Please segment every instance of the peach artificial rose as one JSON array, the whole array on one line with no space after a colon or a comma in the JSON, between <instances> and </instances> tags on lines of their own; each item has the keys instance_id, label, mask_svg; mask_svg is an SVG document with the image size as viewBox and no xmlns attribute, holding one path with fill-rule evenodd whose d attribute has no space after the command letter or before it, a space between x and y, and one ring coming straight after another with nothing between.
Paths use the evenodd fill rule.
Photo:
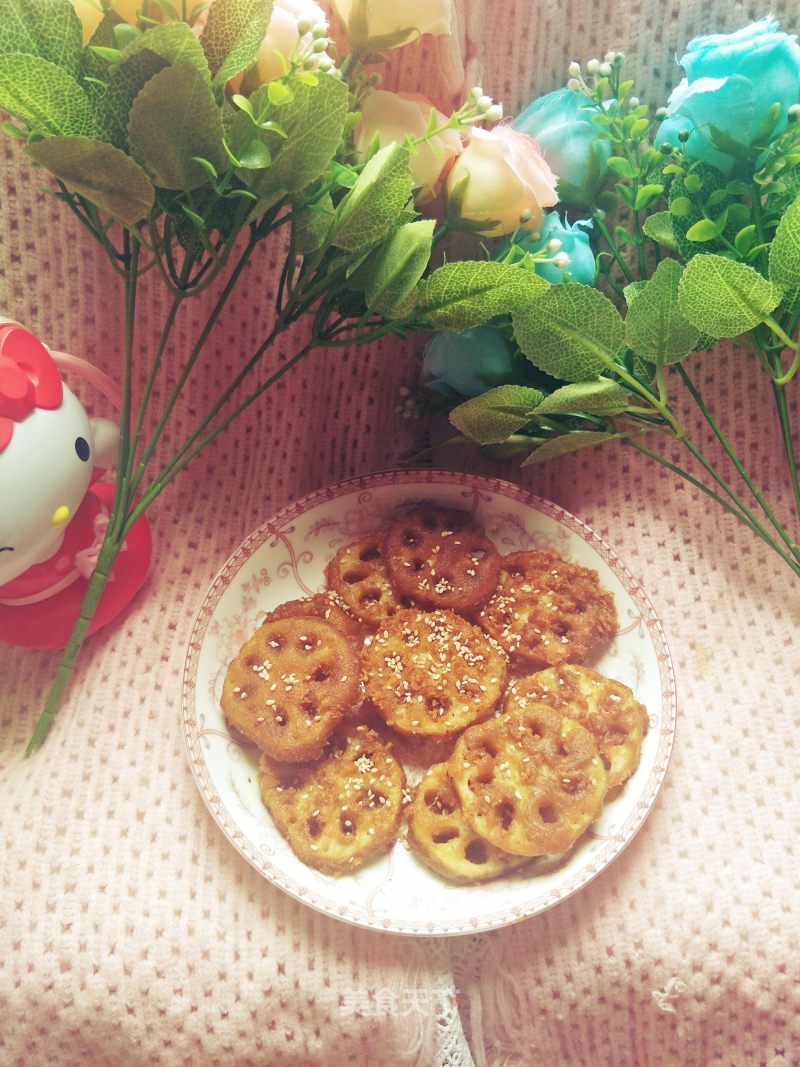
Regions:
<instances>
[{"instance_id":1,"label":"peach artificial rose","mask_svg":"<svg viewBox=\"0 0 800 1067\"><path fill-rule=\"evenodd\" d=\"M403 143L408 136L419 137L424 133L428 125L431 109L436 112L437 119L442 125L448 118L433 107L432 103L423 95L376 90L368 95L361 108L362 117L355 136L355 148L362 156L377 133L381 147L393 142ZM418 145L410 160L410 166L415 188L420 190L416 202L423 203L430 199L443 172L462 147L461 136L457 130L449 129L433 137L426 143Z\"/></svg>"},{"instance_id":2,"label":"peach artificial rose","mask_svg":"<svg viewBox=\"0 0 800 1067\"><path fill-rule=\"evenodd\" d=\"M532 232L541 228L545 208L554 206L558 201L555 176L547 164L537 143L530 137L508 126L497 126L490 130L473 129L466 147L453 166L447 178L447 192L462 219L473 224L487 224L480 231L489 236L499 236L513 232L519 226L522 213L531 213L523 228Z\"/></svg>"},{"instance_id":3,"label":"peach artificial rose","mask_svg":"<svg viewBox=\"0 0 800 1067\"><path fill-rule=\"evenodd\" d=\"M451 33L454 22L453 0L332 0L332 6L353 47L362 50L372 48L379 50L401 46L423 34L446 35Z\"/></svg>"}]
</instances>

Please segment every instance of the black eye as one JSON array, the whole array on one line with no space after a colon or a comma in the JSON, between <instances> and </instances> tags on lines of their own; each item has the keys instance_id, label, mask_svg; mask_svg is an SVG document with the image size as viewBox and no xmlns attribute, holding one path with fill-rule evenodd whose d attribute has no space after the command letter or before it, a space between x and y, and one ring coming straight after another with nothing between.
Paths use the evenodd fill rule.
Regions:
<instances>
[{"instance_id":1,"label":"black eye","mask_svg":"<svg viewBox=\"0 0 800 1067\"><path fill-rule=\"evenodd\" d=\"M88 442L82 437L78 437L75 441L75 450L80 460L84 462L88 461L90 454L90 447Z\"/></svg>"}]
</instances>

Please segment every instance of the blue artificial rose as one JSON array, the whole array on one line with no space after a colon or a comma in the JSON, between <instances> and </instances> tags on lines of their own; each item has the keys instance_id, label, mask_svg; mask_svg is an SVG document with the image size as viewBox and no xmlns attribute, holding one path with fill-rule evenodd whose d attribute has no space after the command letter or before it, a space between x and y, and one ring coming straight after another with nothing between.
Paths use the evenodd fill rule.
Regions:
<instances>
[{"instance_id":1,"label":"blue artificial rose","mask_svg":"<svg viewBox=\"0 0 800 1067\"><path fill-rule=\"evenodd\" d=\"M689 43L687 52L680 61L686 76L671 94L667 108L668 116L657 133L655 143L678 144L678 134L684 130L689 132L686 150L688 158L707 162L728 175L734 164L734 157L722 150L712 140L711 126L745 147L776 138L786 127L788 109L800 98L800 50L796 37L779 31L779 22L769 16L730 34L716 34L698 37ZM780 105L776 123L770 129L769 112L773 104Z\"/></svg>"},{"instance_id":2,"label":"blue artificial rose","mask_svg":"<svg viewBox=\"0 0 800 1067\"><path fill-rule=\"evenodd\" d=\"M540 146L549 165L558 177L557 192L562 203L573 206L590 206L607 176L607 161L611 153L611 142L597 139L604 128L591 120L595 110L583 94L567 88L562 88L541 97L531 104L512 121L512 126L534 138Z\"/></svg>"},{"instance_id":3,"label":"blue artificial rose","mask_svg":"<svg viewBox=\"0 0 800 1067\"><path fill-rule=\"evenodd\" d=\"M537 240L526 236L516 242L517 246L527 252L536 252L544 249L551 240L561 241L560 250L553 253L554 258L558 259L559 254L569 256L569 263L562 267L550 262L537 262L534 267L536 273L549 282L554 284L564 281L572 281L587 285L593 285L596 279L596 265L595 256L590 244L588 232L593 225L590 220L574 222L562 221L557 212L551 212L546 215Z\"/></svg>"},{"instance_id":4,"label":"blue artificial rose","mask_svg":"<svg viewBox=\"0 0 800 1067\"><path fill-rule=\"evenodd\" d=\"M441 332L434 335L426 345L423 369L425 376L432 379L426 383L427 387L448 397L462 396L471 397L479 395L491 388L508 383L524 384L528 381L525 371L529 365L499 328L489 325L482 325L462 332Z\"/></svg>"}]
</instances>

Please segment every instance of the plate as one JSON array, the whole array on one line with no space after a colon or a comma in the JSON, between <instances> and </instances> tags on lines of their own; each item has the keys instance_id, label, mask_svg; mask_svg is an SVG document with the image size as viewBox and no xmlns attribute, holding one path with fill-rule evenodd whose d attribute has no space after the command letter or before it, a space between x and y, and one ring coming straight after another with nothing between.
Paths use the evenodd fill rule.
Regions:
<instances>
[{"instance_id":1,"label":"plate","mask_svg":"<svg viewBox=\"0 0 800 1067\"><path fill-rule=\"evenodd\" d=\"M663 781L672 748L676 715L674 674L663 630L645 593L610 547L583 523L559 507L502 480L445 471L390 471L349 480L311 494L286 508L249 535L214 579L194 624L184 671L183 726L191 769L204 800L228 840L265 878L302 902L330 916L364 927L412 935L452 935L493 929L538 914L577 892L614 860L642 826ZM649 711L649 725L638 769L562 864L541 874L519 873L476 887L452 886L422 865L400 841L388 855L351 875L331 877L301 864L276 829L258 794L256 751L234 742L226 728L219 701L227 666L267 612L286 600L313 594L324 587L324 567L341 545L382 527L394 510L422 500L474 511L501 553L552 548L569 560L597 570L603 586L614 594L621 623L618 634L593 667L629 686Z\"/></svg>"}]
</instances>

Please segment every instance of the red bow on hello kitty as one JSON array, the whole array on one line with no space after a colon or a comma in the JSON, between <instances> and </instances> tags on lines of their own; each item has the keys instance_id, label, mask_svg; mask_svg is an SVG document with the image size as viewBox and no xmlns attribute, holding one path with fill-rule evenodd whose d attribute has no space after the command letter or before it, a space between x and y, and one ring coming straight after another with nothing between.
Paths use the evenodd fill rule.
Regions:
<instances>
[{"instance_id":1,"label":"red bow on hello kitty","mask_svg":"<svg viewBox=\"0 0 800 1067\"><path fill-rule=\"evenodd\" d=\"M14 423L22 420L36 408L55 409L60 406L63 396L63 385L59 371L54 361L46 349L34 335L20 326L11 324L0 326L0 453L7 447L12 437Z\"/></svg>"}]
</instances>

